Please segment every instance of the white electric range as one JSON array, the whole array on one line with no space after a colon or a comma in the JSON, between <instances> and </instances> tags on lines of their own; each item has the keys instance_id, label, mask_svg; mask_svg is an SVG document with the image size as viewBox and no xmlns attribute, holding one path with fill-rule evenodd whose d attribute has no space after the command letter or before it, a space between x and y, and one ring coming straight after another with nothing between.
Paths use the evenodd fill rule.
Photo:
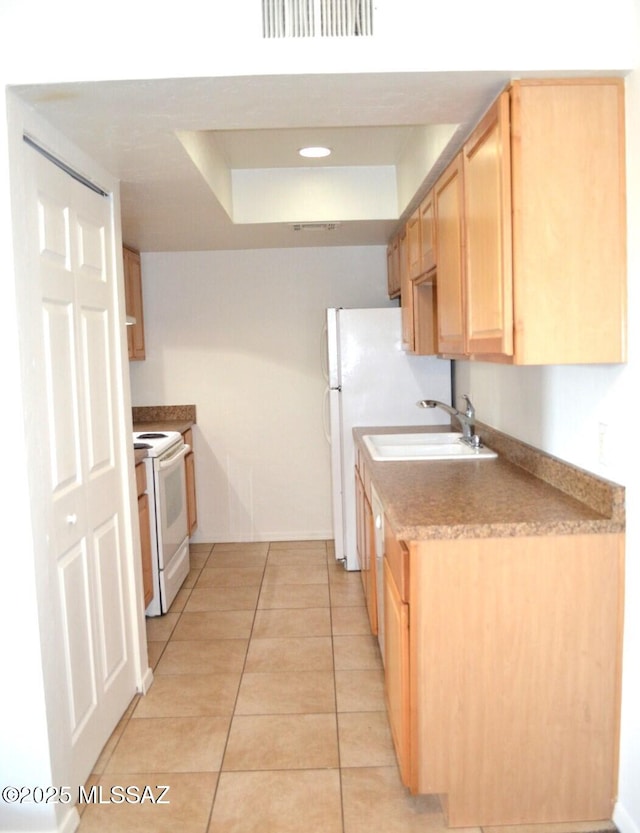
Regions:
<instances>
[{"instance_id":1,"label":"white electric range","mask_svg":"<svg viewBox=\"0 0 640 833\"><path fill-rule=\"evenodd\" d=\"M144 462L146 469L149 510L154 596L146 610L146 616L156 616L166 613L189 572L190 566L184 457L190 450L190 446L184 443L182 435L176 431L139 431L133 433L134 448L144 448L147 452Z\"/></svg>"}]
</instances>

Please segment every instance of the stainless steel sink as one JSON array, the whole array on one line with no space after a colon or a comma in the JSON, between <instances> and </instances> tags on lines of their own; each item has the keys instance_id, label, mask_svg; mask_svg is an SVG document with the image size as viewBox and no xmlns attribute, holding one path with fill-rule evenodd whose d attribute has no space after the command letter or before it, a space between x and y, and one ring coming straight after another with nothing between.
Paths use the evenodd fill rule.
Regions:
<instances>
[{"instance_id":1,"label":"stainless steel sink","mask_svg":"<svg viewBox=\"0 0 640 833\"><path fill-rule=\"evenodd\" d=\"M453 432L441 433L410 433L363 435L363 441L374 461L417 461L472 460L497 458L497 453L484 446L475 449L462 441L462 434Z\"/></svg>"}]
</instances>

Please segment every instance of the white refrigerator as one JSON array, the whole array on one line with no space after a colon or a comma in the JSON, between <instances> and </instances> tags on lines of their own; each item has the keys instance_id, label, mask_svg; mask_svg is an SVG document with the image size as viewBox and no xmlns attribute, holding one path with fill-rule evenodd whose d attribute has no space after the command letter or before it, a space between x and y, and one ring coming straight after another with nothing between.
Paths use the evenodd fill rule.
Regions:
<instances>
[{"instance_id":1,"label":"white refrigerator","mask_svg":"<svg viewBox=\"0 0 640 833\"><path fill-rule=\"evenodd\" d=\"M409 355L402 348L400 307L364 309L328 309L326 325L326 369L328 408L328 438L331 450L333 524L336 559L343 561L347 570L359 570L356 549L356 518L354 473L355 457L352 427L439 424L447 419L438 409L426 410L417 406L417 401L428 397L451 404L451 362L441 358Z\"/></svg>"}]
</instances>

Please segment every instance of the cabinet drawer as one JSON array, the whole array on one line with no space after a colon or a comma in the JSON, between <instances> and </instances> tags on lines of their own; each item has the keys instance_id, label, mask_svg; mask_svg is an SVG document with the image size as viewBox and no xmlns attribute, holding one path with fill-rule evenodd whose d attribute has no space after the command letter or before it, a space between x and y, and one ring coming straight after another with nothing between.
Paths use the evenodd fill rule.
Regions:
<instances>
[{"instance_id":1,"label":"cabinet drawer","mask_svg":"<svg viewBox=\"0 0 640 833\"><path fill-rule=\"evenodd\" d=\"M396 540L391 526L385 517L385 558L398 590L400 597L403 602L409 602L409 552L404 542Z\"/></svg>"},{"instance_id":2,"label":"cabinet drawer","mask_svg":"<svg viewBox=\"0 0 640 833\"><path fill-rule=\"evenodd\" d=\"M146 492L146 471L145 464L141 462L135 466L135 470L137 493L138 497Z\"/></svg>"}]
</instances>

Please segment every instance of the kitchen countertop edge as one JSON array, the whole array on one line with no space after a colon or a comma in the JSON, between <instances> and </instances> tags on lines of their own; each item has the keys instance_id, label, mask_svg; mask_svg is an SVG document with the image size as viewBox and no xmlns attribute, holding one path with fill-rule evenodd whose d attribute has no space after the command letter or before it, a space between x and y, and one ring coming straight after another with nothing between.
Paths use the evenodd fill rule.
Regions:
<instances>
[{"instance_id":1,"label":"kitchen countertop edge","mask_svg":"<svg viewBox=\"0 0 640 833\"><path fill-rule=\"evenodd\" d=\"M368 472L383 503L396 537L407 540L540 536L548 535L620 533L625 529L624 487L579 468L479 422L476 429L485 443L500 455L495 460L427 462L378 462L373 460L362 440L364 434L379 433L441 432L451 430L451 425L427 426L360 427L352 429L354 440L365 461Z\"/></svg>"}]
</instances>

